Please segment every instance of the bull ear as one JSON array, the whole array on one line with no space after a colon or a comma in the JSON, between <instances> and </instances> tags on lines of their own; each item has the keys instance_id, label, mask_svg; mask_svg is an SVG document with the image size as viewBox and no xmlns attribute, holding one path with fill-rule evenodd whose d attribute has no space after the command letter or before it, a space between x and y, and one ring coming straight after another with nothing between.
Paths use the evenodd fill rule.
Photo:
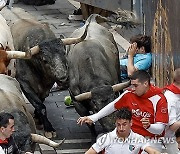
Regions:
<instances>
[{"instance_id":1,"label":"bull ear","mask_svg":"<svg viewBox=\"0 0 180 154\"><path fill-rule=\"evenodd\" d=\"M35 55L35 54L39 53L40 49L38 45L35 46L30 49L31 55Z\"/></svg>"},{"instance_id":2,"label":"bull ear","mask_svg":"<svg viewBox=\"0 0 180 154\"><path fill-rule=\"evenodd\" d=\"M10 59L31 59L32 55L34 55L38 53L39 53L39 46L34 46L34 47L25 52L19 51L6 51L7 55L7 58Z\"/></svg>"}]
</instances>

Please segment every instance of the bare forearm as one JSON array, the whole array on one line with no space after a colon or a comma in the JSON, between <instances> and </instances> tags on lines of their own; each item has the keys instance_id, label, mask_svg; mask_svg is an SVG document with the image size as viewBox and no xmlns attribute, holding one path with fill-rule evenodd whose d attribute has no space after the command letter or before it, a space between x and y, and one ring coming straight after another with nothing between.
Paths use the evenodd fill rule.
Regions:
<instances>
[{"instance_id":1,"label":"bare forearm","mask_svg":"<svg viewBox=\"0 0 180 154\"><path fill-rule=\"evenodd\" d=\"M159 154L161 153L150 146L149 146L147 147L146 147L144 151L145 151L149 154Z\"/></svg>"},{"instance_id":2,"label":"bare forearm","mask_svg":"<svg viewBox=\"0 0 180 154\"><path fill-rule=\"evenodd\" d=\"M131 76L136 70L136 68L134 66L134 57L132 55L128 55L128 61L127 70L128 76Z\"/></svg>"},{"instance_id":3,"label":"bare forearm","mask_svg":"<svg viewBox=\"0 0 180 154\"><path fill-rule=\"evenodd\" d=\"M97 154L97 153L92 147L84 154Z\"/></svg>"},{"instance_id":4,"label":"bare forearm","mask_svg":"<svg viewBox=\"0 0 180 154\"><path fill-rule=\"evenodd\" d=\"M178 122L173 123L169 128L173 131L175 132L179 127L180 129L180 121L176 121Z\"/></svg>"}]
</instances>

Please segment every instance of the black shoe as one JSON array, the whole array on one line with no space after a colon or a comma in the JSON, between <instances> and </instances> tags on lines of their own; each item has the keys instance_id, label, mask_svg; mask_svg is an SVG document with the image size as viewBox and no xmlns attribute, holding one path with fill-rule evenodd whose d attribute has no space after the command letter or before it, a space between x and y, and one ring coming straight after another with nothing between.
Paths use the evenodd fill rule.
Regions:
<instances>
[{"instance_id":1,"label":"black shoe","mask_svg":"<svg viewBox=\"0 0 180 154\"><path fill-rule=\"evenodd\" d=\"M82 15L82 12L80 7L79 9L75 10L74 9L73 15Z\"/></svg>"}]
</instances>

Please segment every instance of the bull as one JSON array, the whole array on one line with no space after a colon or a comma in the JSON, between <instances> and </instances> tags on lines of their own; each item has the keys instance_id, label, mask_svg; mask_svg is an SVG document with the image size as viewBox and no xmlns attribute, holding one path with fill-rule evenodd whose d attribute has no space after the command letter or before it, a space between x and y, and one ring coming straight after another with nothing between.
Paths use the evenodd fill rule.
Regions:
<instances>
[{"instance_id":1,"label":"bull","mask_svg":"<svg viewBox=\"0 0 180 154\"><path fill-rule=\"evenodd\" d=\"M43 136L36 134L36 129L34 121L26 106L27 100L24 96L21 89L19 84L16 79L6 75L2 74L0 74L0 96L1 100L0 107L0 112L7 112L12 114L15 118L15 131L13 135L18 147L21 151L34 151L36 142L46 144L55 148L56 147L60 146L61 143L56 143Z\"/></svg>"},{"instance_id":2,"label":"bull","mask_svg":"<svg viewBox=\"0 0 180 154\"><path fill-rule=\"evenodd\" d=\"M86 116L90 115L90 112L96 113L105 106L112 101L118 96L117 92L128 86L129 82L121 84L117 84L120 82L119 77L119 54L117 46L112 34L108 29L104 27L99 24L103 21L108 21L108 19L95 14L92 14L87 20L85 24L82 28L75 30L71 36L74 37L80 36L83 32L87 24L89 24L87 35L84 41L69 47L67 52L68 56L69 74L69 90L70 94L73 99L75 108L77 112L80 116ZM114 116L112 115L99 120L105 131L110 131L114 127L113 122ZM90 129L93 141L97 134L96 134L94 125L88 126Z\"/></svg>"},{"instance_id":3,"label":"bull","mask_svg":"<svg viewBox=\"0 0 180 154\"><path fill-rule=\"evenodd\" d=\"M30 50L26 52L16 51L16 52L12 50L14 50L14 46L12 37L10 29L2 15L0 15L0 73L3 74L7 74L13 76L15 76L15 73L14 60L10 60L13 59L20 58L27 59L32 58L30 57L34 54L36 54L36 50L33 50L31 53L31 50Z\"/></svg>"},{"instance_id":4,"label":"bull","mask_svg":"<svg viewBox=\"0 0 180 154\"><path fill-rule=\"evenodd\" d=\"M26 51L30 49L34 49L39 50L39 53L35 55L30 59L26 60L18 59L16 62L16 78L19 82L23 91L27 98L34 107L35 109L35 117L37 117L39 121L43 124L45 132L45 136L49 138L56 136L55 130L50 122L47 117L46 108L43 102L49 94L51 88L55 82L61 87L65 88L68 78L67 66L67 62L65 50L65 45L69 44L68 45L82 41L85 37L87 33L85 29L85 33L80 37L76 38L70 38L62 39L56 38L54 34L46 24L42 24L36 20L32 18L29 14L22 9L15 8L10 11L6 10L9 11L3 14L7 17L13 16L10 22L12 35L14 39L14 45L16 50Z\"/></svg>"}]
</instances>

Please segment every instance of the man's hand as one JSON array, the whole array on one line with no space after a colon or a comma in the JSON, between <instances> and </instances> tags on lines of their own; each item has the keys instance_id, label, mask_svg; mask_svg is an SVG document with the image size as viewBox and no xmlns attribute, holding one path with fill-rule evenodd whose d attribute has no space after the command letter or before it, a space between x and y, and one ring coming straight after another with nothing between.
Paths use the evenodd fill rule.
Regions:
<instances>
[{"instance_id":1,"label":"man's hand","mask_svg":"<svg viewBox=\"0 0 180 154\"><path fill-rule=\"evenodd\" d=\"M151 123L150 124L149 118L143 118L139 121L141 121L144 128L147 129L150 127Z\"/></svg>"},{"instance_id":2,"label":"man's hand","mask_svg":"<svg viewBox=\"0 0 180 154\"><path fill-rule=\"evenodd\" d=\"M80 117L77 121L77 125L78 124L82 125L83 123L87 123L91 125L93 122L89 117L85 116L84 117Z\"/></svg>"},{"instance_id":3,"label":"man's hand","mask_svg":"<svg viewBox=\"0 0 180 154\"><path fill-rule=\"evenodd\" d=\"M135 53L136 55L137 49L137 43L135 42L129 46L128 51L128 55L134 57Z\"/></svg>"}]
</instances>

